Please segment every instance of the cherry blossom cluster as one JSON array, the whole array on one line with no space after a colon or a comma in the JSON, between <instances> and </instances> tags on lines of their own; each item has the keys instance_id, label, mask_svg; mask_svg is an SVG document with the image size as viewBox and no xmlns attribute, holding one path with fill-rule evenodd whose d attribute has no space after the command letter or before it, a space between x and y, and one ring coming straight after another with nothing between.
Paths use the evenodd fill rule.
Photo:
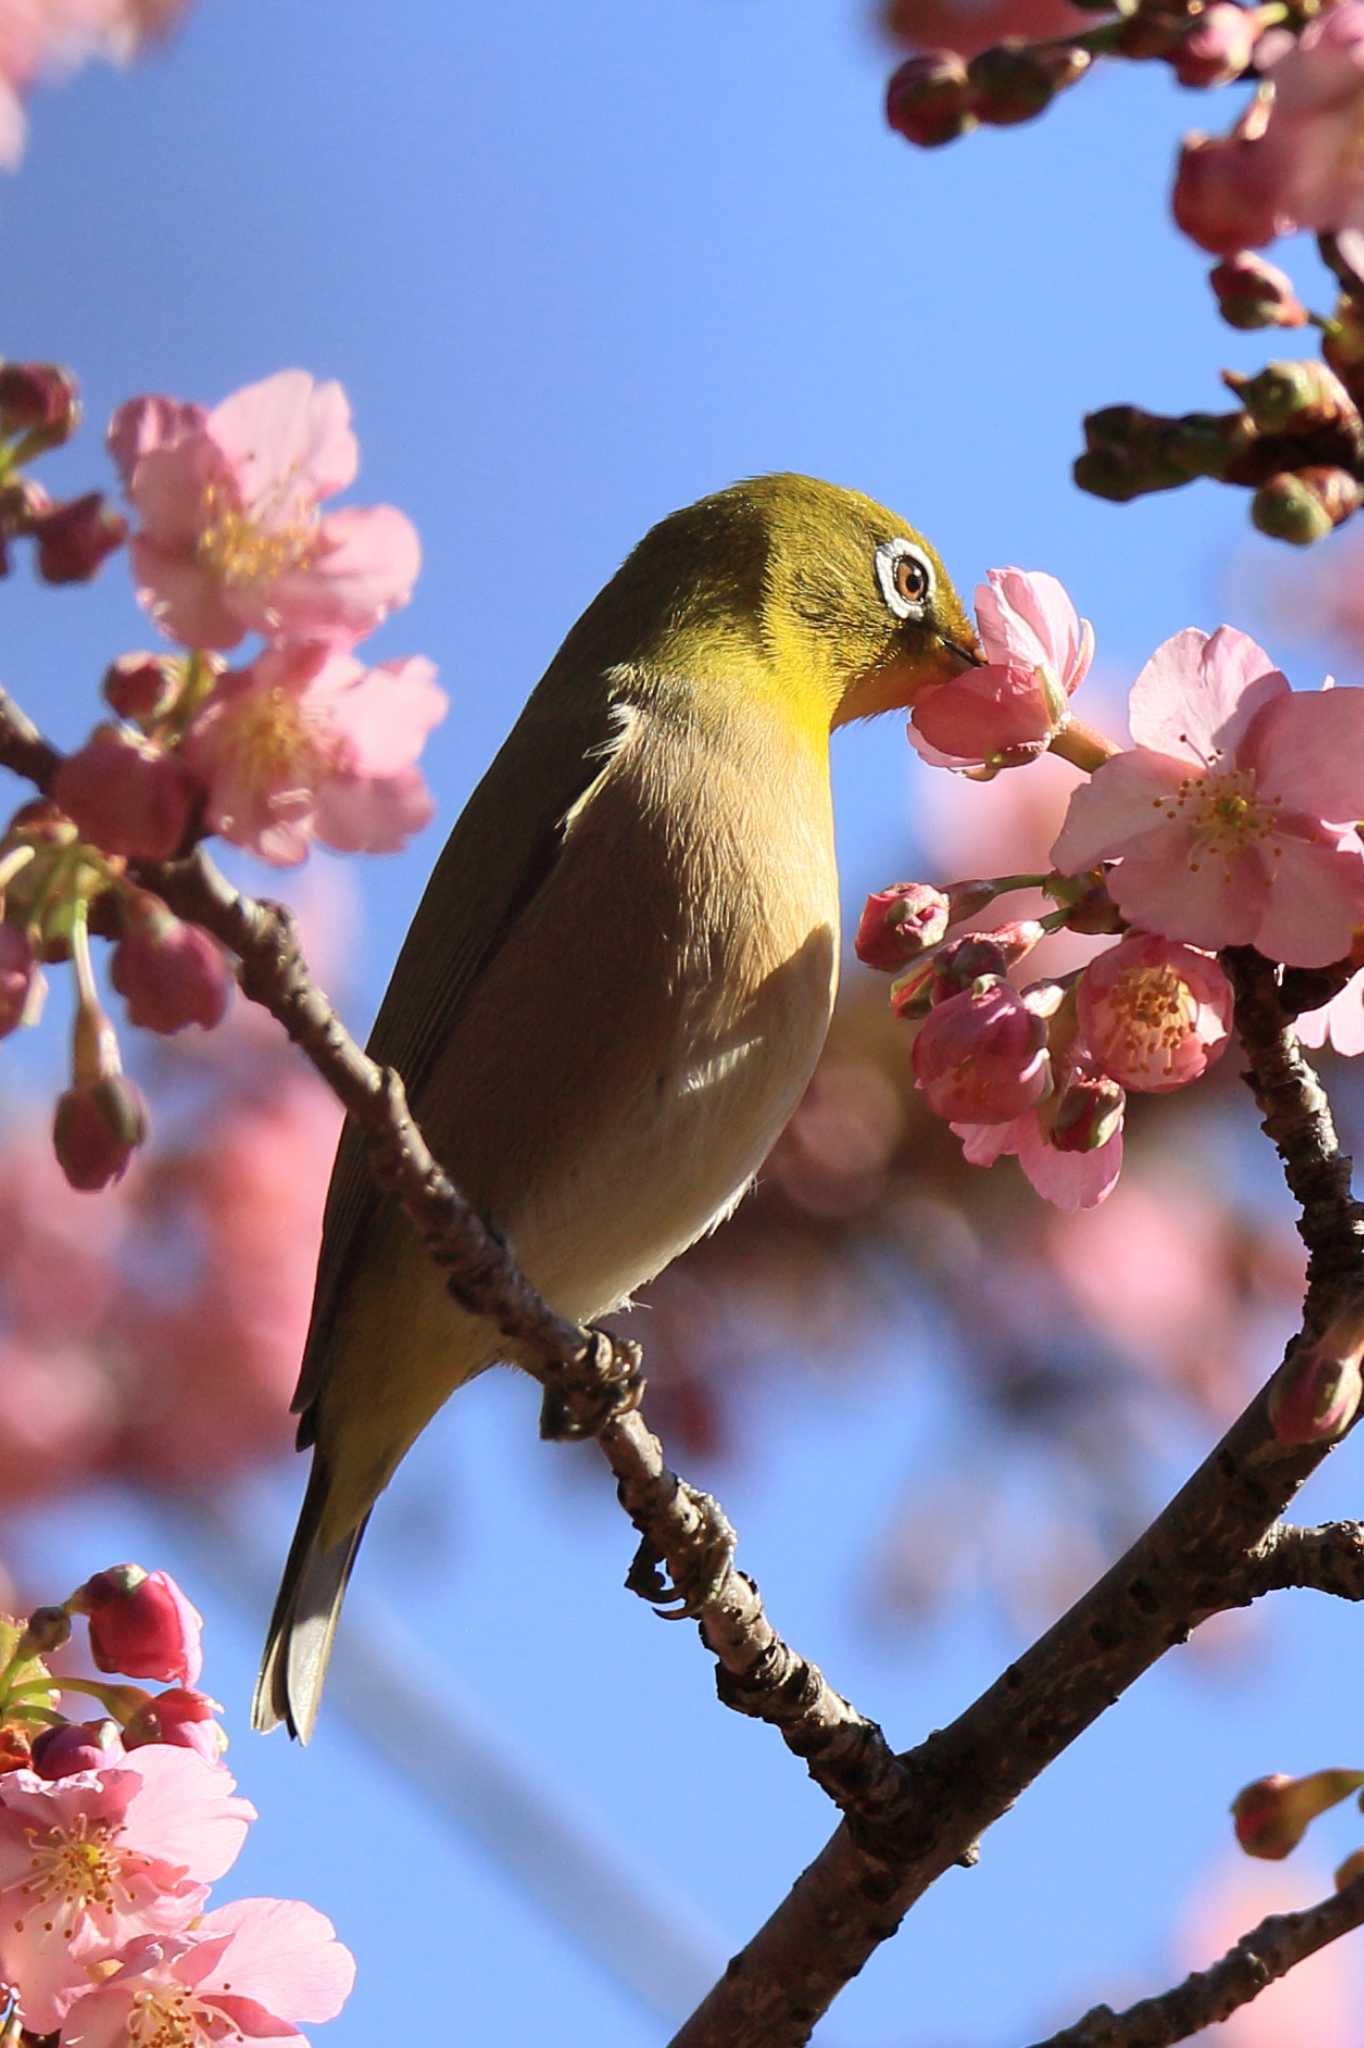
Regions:
<instances>
[{"instance_id":1,"label":"cherry blossom cluster","mask_svg":"<svg viewBox=\"0 0 1364 2048\"><path fill-rule=\"evenodd\" d=\"M254 1898L210 1908L209 1889L234 1863L255 1813L221 1760L226 1743L214 1701L196 1687L202 1665L201 1618L169 1575L126 1564L98 1573L58 1605L37 1608L23 1621L0 1620L0 2008L6 2045L42 2039L81 2048L114 2048L130 2042L197 2048L244 2037L270 2048L301 2040L298 2022L325 2021L339 2012L354 1982L354 1961L324 1916L302 1902ZM75 1617L85 1617L95 1671L154 1681L162 1690L50 1670L45 1660L68 1642ZM73 1694L98 1703L99 1717L75 1722L60 1711L60 1702Z\"/></svg>"},{"instance_id":2,"label":"cherry blossom cluster","mask_svg":"<svg viewBox=\"0 0 1364 2048\"><path fill-rule=\"evenodd\" d=\"M96 1190L118 1178L147 1131L146 1104L123 1068L117 1036L101 1001L92 957L91 934L113 940L111 979L133 1024L162 1034L218 1024L228 1003L230 976L214 941L176 918L139 875L138 864L176 857L215 833L280 866L302 863L314 839L343 852L394 851L427 822L433 806L416 759L447 706L430 662L418 656L366 665L355 646L409 598L421 562L416 532L393 506L322 508L354 479L359 456L342 387L288 370L238 392L211 410L158 395L133 399L115 412L107 439L134 517L129 548L138 601L173 647L118 656L103 679L108 716L62 761L47 797L22 806L0 838L0 1036L39 1017L44 993L43 964L70 959L78 986L71 1083L56 1108L54 1146L72 1186ZM71 434L80 413L73 380L50 364L0 365L0 545L30 540L46 581L87 580L130 531L99 493L54 508L24 465ZM249 633L264 644L227 665Z\"/></svg>"},{"instance_id":3,"label":"cherry blossom cluster","mask_svg":"<svg viewBox=\"0 0 1364 2048\"><path fill-rule=\"evenodd\" d=\"M14 170L23 156L27 130L23 103L31 87L42 77L67 72L95 57L123 64L174 26L186 9L187 0L0 0L0 168Z\"/></svg>"},{"instance_id":4,"label":"cherry blossom cluster","mask_svg":"<svg viewBox=\"0 0 1364 2048\"><path fill-rule=\"evenodd\" d=\"M1131 746L1123 749L1071 725L1070 699L1090 665L1094 636L1054 577L1006 568L992 572L976 598L984 665L920 693L911 712L910 739L929 762L986 777L1059 746L1092 771L1075 789L1044 870L937 888L910 882L872 895L863 914L856 949L866 963L896 973L891 1007L913 1023L915 1080L929 1107L952 1125L973 1164L1015 1155L1038 1191L1065 1209L1102 1201L1118 1178L1127 1092L1171 1092L1198 1078L1225 1050L1232 1024L1232 990L1216 955L1225 947L1252 947L1285 967L1348 974L1364 915L1364 691L1344 687L1297 693L1260 647L1235 628L1181 631L1156 650L1130 693ZM1009 976L1047 934L1065 929L1117 938L1079 970L1019 988ZM1311 1379L1306 1412L1286 1401L1283 1427L1319 1436L1342 1426L1322 1390L1332 1365L1324 1356L1295 1369ZM1040 887L1056 906L1040 918L962 930L1009 891ZM1354 1347L1351 1415L1358 1400L1358 1349L1334 1333L1328 1348L1336 1365ZM1352 1016L1361 1008L1361 978L1350 976L1333 1006Z\"/></svg>"},{"instance_id":5,"label":"cherry blossom cluster","mask_svg":"<svg viewBox=\"0 0 1364 2048\"><path fill-rule=\"evenodd\" d=\"M1073 32L977 48L968 61L956 49L922 50L893 74L886 107L891 126L922 147L949 141L981 123L1007 125L1032 117L1104 56L1162 60L1184 86L1206 88L1248 83L1251 95L1226 134L1190 133L1182 146L1171 199L1176 224L1200 247L1218 259L1209 280L1221 314L1234 328L1301 328L1311 319L1320 331L1323 358L1275 360L1253 378L1224 374L1239 403L1233 411L1166 416L1123 403L1089 415L1075 477L1082 488L1117 503L1204 477L1251 490L1251 520L1263 533L1299 546L1319 541L1356 513L1364 497L1364 277L1352 239L1364 225L1364 176L1357 139L1364 113L1364 0L1335 0L1321 7L1244 6L1233 0L1171 8L1142 0L1089 29L1068 5L1035 22L1037 0L1015 0L1026 16L1016 24L1000 15L995 30L1017 26L1032 36L1073 23ZM1286 273L1256 253L1278 237L1314 229L1340 288L1333 312L1311 315Z\"/></svg>"}]
</instances>

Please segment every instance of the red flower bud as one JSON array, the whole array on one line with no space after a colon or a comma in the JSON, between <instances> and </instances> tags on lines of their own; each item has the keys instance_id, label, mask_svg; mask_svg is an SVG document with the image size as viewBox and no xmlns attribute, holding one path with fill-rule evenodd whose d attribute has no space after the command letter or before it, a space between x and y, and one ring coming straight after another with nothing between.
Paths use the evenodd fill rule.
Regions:
<instances>
[{"instance_id":1,"label":"red flower bud","mask_svg":"<svg viewBox=\"0 0 1364 2048\"><path fill-rule=\"evenodd\" d=\"M65 1723L48 1728L34 1738L32 1746L32 1768L44 1779L55 1781L82 1771L107 1767L124 1756L125 1748L117 1723L106 1718L84 1723Z\"/></svg>"},{"instance_id":2,"label":"red flower bud","mask_svg":"<svg viewBox=\"0 0 1364 2048\"><path fill-rule=\"evenodd\" d=\"M1201 15L1195 16L1169 59L1180 83L1192 87L1210 87L1228 83L1241 76L1248 68L1261 30L1254 15L1231 0L1214 0Z\"/></svg>"},{"instance_id":3,"label":"red flower bud","mask_svg":"<svg viewBox=\"0 0 1364 2048\"><path fill-rule=\"evenodd\" d=\"M1306 323L1308 315L1286 273L1250 251L1241 251L1224 259L1210 271L1209 281L1224 321L1237 329L1248 330L1272 326L1295 327Z\"/></svg>"},{"instance_id":4,"label":"red flower bud","mask_svg":"<svg viewBox=\"0 0 1364 2048\"><path fill-rule=\"evenodd\" d=\"M1179 161L1172 202L1176 223L1196 244L1213 254L1226 257L1272 240L1276 232L1277 207L1263 172L1257 141L1238 134L1218 138L1196 133L1185 138Z\"/></svg>"},{"instance_id":5,"label":"red flower bud","mask_svg":"<svg viewBox=\"0 0 1364 2048\"><path fill-rule=\"evenodd\" d=\"M894 72L887 86L886 117L889 125L909 141L923 147L935 147L957 138L977 126L965 64L955 52L939 51L911 57Z\"/></svg>"},{"instance_id":6,"label":"red flower bud","mask_svg":"<svg viewBox=\"0 0 1364 2048\"><path fill-rule=\"evenodd\" d=\"M893 973L943 940L950 921L950 901L940 890L923 883L911 882L894 885L867 897L854 944L857 957L867 966Z\"/></svg>"},{"instance_id":7,"label":"red flower bud","mask_svg":"<svg viewBox=\"0 0 1364 2048\"><path fill-rule=\"evenodd\" d=\"M145 1141L148 1127L146 1104L136 1084L120 1073L69 1089L59 1098L54 1115L53 1134L54 1151L68 1183L79 1191L98 1191L122 1178L134 1151Z\"/></svg>"},{"instance_id":8,"label":"red flower bud","mask_svg":"<svg viewBox=\"0 0 1364 2048\"><path fill-rule=\"evenodd\" d=\"M1291 1446L1333 1442L1350 1426L1364 1396L1364 1379L1361 1375L1364 1338L1358 1313L1351 1311L1331 1325L1316 1342L1295 1347L1270 1384L1268 1403L1270 1421L1278 1440Z\"/></svg>"},{"instance_id":9,"label":"red flower bud","mask_svg":"<svg viewBox=\"0 0 1364 2048\"><path fill-rule=\"evenodd\" d=\"M1364 1772L1327 1768L1295 1780L1281 1773L1271 1774L1241 1789L1231 1806L1237 1841L1246 1853L1267 1860L1282 1860L1299 1843L1312 1819L1336 1805L1364 1785Z\"/></svg>"},{"instance_id":10,"label":"red flower bud","mask_svg":"<svg viewBox=\"0 0 1364 2048\"><path fill-rule=\"evenodd\" d=\"M176 1687L162 1692L149 1700L128 1723L124 1731L124 1741L130 1750L152 1742L194 1749L209 1762L218 1763L227 1746L226 1732L214 1717L221 1705L203 1693L190 1688Z\"/></svg>"},{"instance_id":11,"label":"red flower bud","mask_svg":"<svg viewBox=\"0 0 1364 2048\"><path fill-rule=\"evenodd\" d=\"M127 1000L129 1019L134 1025L161 1033L174 1033L193 1023L210 1030L223 1020L231 986L221 950L205 932L172 916L156 899L141 895L127 927L114 949L111 976L114 987Z\"/></svg>"},{"instance_id":12,"label":"red flower bud","mask_svg":"<svg viewBox=\"0 0 1364 2048\"><path fill-rule=\"evenodd\" d=\"M202 1667L201 1632L203 1620L170 1576L161 1570L150 1574L135 1565L121 1565L92 1576L71 1598L67 1607L89 1618L91 1652L98 1669L172 1684L193 1685Z\"/></svg>"},{"instance_id":13,"label":"red flower bud","mask_svg":"<svg viewBox=\"0 0 1364 2048\"><path fill-rule=\"evenodd\" d=\"M37 542L37 567L40 578L53 585L88 581L94 576L106 556L122 545L128 534L127 520L109 505L103 494L96 492L58 504L32 521L31 530Z\"/></svg>"},{"instance_id":14,"label":"red flower bud","mask_svg":"<svg viewBox=\"0 0 1364 2048\"><path fill-rule=\"evenodd\" d=\"M84 836L107 852L131 857L168 858L178 851L188 832L197 790L185 763L125 727L107 724L97 727L85 744L62 761L53 782L53 795Z\"/></svg>"},{"instance_id":15,"label":"red flower bud","mask_svg":"<svg viewBox=\"0 0 1364 2048\"><path fill-rule=\"evenodd\" d=\"M78 387L72 373L51 363L5 363L0 366L0 433L10 437L22 433L26 438L25 456L56 446L67 440L80 422L81 412Z\"/></svg>"},{"instance_id":16,"label":"red flower bud","mask_svg":"<svg viewBox=\"0 0 1364 2048\"><path fill-rule=\"evenodd\" d=\"M1126 1097L1122 1086L1104 1073L1075 1071L1059 1092L1046 1117L1048 1140L1056 1150L1064 1152L1088 1152L1106 1145L1123 1125Z\"/></svg>"},{"instance_id":17,"label":"red flower bud","mask_svg":"<svg viewBox=\"0 0 1364 2048\"><path fill-rule=\"evenodd\" d=\"M172 658L149 652L130 652L117 658L106 671L102 686L104 698L119 717L136 724L150 723L166 705L176 680Z\"/></svg>"},{"instance_id":18,"label":"red flower bud","mask_svg":"<svg viewBox=\"0 0 1364 2048\"><path fill-rule=\"evenodd\" d=\"M982 980L932 1008L912 1047L915 1080L934 1112L945 1120L974 1123L1007 1122L1024 1113L1045 1094L1050 1084L1045 1024L1027 1008L1016 990L1003 980Z\"/></svg>"},{"instance_id":19,"label":"red flower bud","mask_svg":"<svg viewBox=\"0 0 1364 2048\"><path fill-rule=\"evenodd\" d=\"M890 993L890 1004L893 1014L898 1017L911 1019L926 1016L932 1004L937 964L935 958L929 957L911 964L907 971L893 982Z\"/></svg>"}]
</instances>

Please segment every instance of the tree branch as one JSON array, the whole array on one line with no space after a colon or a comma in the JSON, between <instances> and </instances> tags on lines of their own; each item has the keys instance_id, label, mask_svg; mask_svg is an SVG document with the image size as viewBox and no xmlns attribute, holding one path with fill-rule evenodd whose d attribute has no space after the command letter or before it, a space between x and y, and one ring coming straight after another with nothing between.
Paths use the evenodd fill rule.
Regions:
<instances>
[{"instance_id":1,"label":"tree branch","mask_svg":"<svg viewBox=\"0 0 1364 2048\"><path fill-rule=\"evenodd\" d=\"M979 1835L1004 1814L1031 1782L1170 1648L1227 1603L1224 1589L1264 1541L1282 1511L1333 1446L1289 1447L1277 1441L1263 1388L1215 1449L1136 1543L1050 1630L951 1724L905 1755L906 1794L874 1827L850 1815L675 2038L671 2048L798 2048L836 1995L937 1878L976 1851ZM1247 1078L1302 1208L1300 1228L1311 1255L1304 1335L1321 1329L1339 1302L1364 1290L1360 1211L1349 1193L1349 1161L1340 1153L1325 1097L1278 1009L1273 966L1244 951L1227 959L1237 992L1237 1024L1250 1068Z\"/></svg>"},{"instance_id":2,"label":"tree branch","mask_svg":"<svg viewBox=\"0 0 1364 2048\"><path fill-rule=\"evenodd\" d=\"M1274 1590L1311 1589L1352 1601L1364 1600L1364 1521L1349 1520L1310 1528L1277 1522L1247 1554L1239 1570L1229 1577L1223 1590L1223 1605L1228 1608L1243 1606Z\"/></svg>"},{"instance_id":3,"label":"tree branch","mask_svg":"<svg viewBox=\"0 0 1364 2048\"><path fill-rule=\"evenodd\" d=\"M288 909L240 894L198 848L181 860L138 865L138 878L182 918L210 932L238 961L242 991L274 1016L365 1134L376 1179L408 1212L461 1308L494 1321L543 1384L557 1434L594 1436L617 1481L618 1496L643 1541L628 1583L648 1598L681 1601L679 1618L694 1617L717 1664L717 1691L730 1708L773 1725L838 1807L875 1818L901 1794L902 1768L880 1729L833 1689L815 1664L799 1656L772 1628L753 1580L733 1567L734 1532L714 1502L669 1470L661 1443L635 1411L643 1388L636 1345L558 1316L521 1273L510 1250L487 1226L434 1159L409 1111L400 1076L375 1064L346 1032L329 999L310 977ZM62 757L0 689L0 764L47 790ZM672 1587L657 1578L656 1563L666 1563Z\"/></svg>"},{"instance_id":4,"label":"tree branch","mask_svg":"<svg viewBox=\"0 0 1364 2048\"><path fill-rule=\"evenodd\" d=\"M1212 1967L1190 1975L1182 1984L1117 2014L1103 2004L1074 2024L1038 2043L1034 2048L1167 2048L1223 2021L1303 1960L1364 1923L1364 1878L1358 1878L1341 1891L1302 1911L1269 1916L1246 1934Z\"/></svg>"}]
</instances>

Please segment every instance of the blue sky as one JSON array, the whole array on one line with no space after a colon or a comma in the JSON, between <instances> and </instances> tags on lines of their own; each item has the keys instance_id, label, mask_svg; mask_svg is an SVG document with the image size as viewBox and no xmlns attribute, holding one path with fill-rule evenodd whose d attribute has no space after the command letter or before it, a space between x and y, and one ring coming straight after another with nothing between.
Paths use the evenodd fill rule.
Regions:
<instances>
[{"instance_id":1,"label":"blue sky","mask_svg":"<svg viewBox=\"0 0 1364 2048\"><path fill-rule=\"evenodd\" d=\"M96 69L35 100L29 161L0 192L9 353L72 362L98 424L121 398L152 388L205 402L290 364L345 383L362 443L360 500L400 504L421 530L426 566L415 600L373 647L434 656L453 704L426 757L442 820L451 821L568 625L651 520L742 473L803 468L881 496L931 535L963 587L1000 562L1052 569L1096 623L1103 660L1125 678L1170 631L1219 623L1232 599L1282 569L1282 555L1246 535L1244 498L1206 486L1120 510L1080 496L1068 482L1083 410L1123 398L1174 411L1218 405L1217 366L1258 364L1266 347L1217 323L1197 255L1166 223L1161 191L1180 130L1220 119L1151 65L1093 77L1035 126L914 154L881 126L884 57L856 6L794 7L782 0L549 0L537 7L200 0L172 51L124 76ZM321 2040L557 2038L636 2048L666 2031L621 1976L642 1975L673 2008L758 1924L830 1828L830 1811L770 1733L722 1712L691 1630L662 1627L619 1589L631 1543L608 1486L570 1483L572 1453L539 1446L530 1384L499 1373L464 1393L411 1458L369 1537L346 1628L447 1718L400 1739L464 1815L374 1753L335 1692L308 1753L245 1732L249 1679L302 1474L272 1475L211 1527L112 1491L25 1525L14 1548L49 1584L124 1554L177 1569L210 1616L209 1683L228 1706L235 1768L263 1814L234 1889L304 1895L331 1913L362 1964L354 2001ZM1227 1836L1226 1801L1246 1778L1343 1759L1354 1717L1302 1726L1302 1701L1324 1687L1348 1620L1299 1602L1228 1685L1185 1658L1147 1680L987 1841L980 1868L948 1878L845 1996L819 2039L848 2048L1003 2048L1078 2015L1096 1996L1153 1989L1173 1971L1167 1929ZM984 1602L927 1635L892 1636L869 1621L862 1589L870 1525L940 1458L943 1398L888 1357L833 1385L802 1377L741 1396L753 1454L715 1476L780 1626L904 1744L965 1704L1018 1645ZM94 589L46 593L14 580L1 675L62 742L81 736L108 656L147 637L119 568ZM834 777L847 894L906 866L923 772L891 720L842 737ZM403 856L356 866L365 908L349 1000L365 1025L440 838L435 827ZM517 1879L480 1846L477 1779L497 1765L524 1790ZM49 465L53 487L85 488L104 474L93 433ZM1348 1473L1315 1491L1311 1511L1349 1510ZM557 1916L583 1910L609 1968ZM580 1839L566 1886L550 1823Z\"/></svg>"}]
</instances>

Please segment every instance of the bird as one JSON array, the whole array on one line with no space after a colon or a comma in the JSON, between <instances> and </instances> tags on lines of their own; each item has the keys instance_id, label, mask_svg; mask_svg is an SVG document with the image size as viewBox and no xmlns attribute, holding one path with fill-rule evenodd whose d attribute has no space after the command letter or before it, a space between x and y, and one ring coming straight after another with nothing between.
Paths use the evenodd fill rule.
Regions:
<instances>
[{"instance_id":1,"label":"bird","mask_svg":"<svg viewBox=\"0 0 1364 2048\"><path fill-rule=\"evenodd\" d=\"M587 1323L616 1307L733 1212L799 1102L824 1044L839 976L839 906L829 762L832 730L910 704L920 686L949 680L982 659L975 633L937 552L915 527L862 493L791 473L753 477L705 497L654 525L573 626L452 830L406 937L368 1045L372 1058L399 1072L430 1149L556 1311ZM253 1704L253 1725L311 1737L343 1595L371 1509L412 1443L454 1390L492 1364L517 1359L494 1325L456 1307L405 1213L372 1183L359 1133L343 1132L327 1196L313 1308L294 1407L312 1470L270 1626Z\"/></svg>"}]
</instances>

